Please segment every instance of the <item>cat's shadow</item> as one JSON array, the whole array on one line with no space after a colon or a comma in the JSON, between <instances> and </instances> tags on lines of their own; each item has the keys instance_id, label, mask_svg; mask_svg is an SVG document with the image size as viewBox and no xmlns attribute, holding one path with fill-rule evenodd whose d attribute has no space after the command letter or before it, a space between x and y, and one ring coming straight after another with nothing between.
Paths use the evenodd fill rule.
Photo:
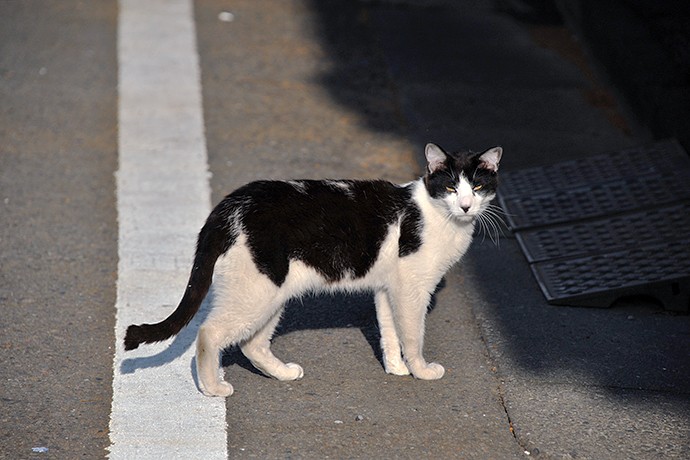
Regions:
<instances>
[{"instance_id":1,"label":"cat's shadow","mask_svg":"<svg viewBox=\"0 0 690 460\"><path fill-rule=\"evenodd\" d=\"M287 303L284 315L279 326L276 331L276 337L298 331L337 328L355 328L359 329L372 350L376 358L383 368L383 360L380 345L380 335L377 321L373 293L358 293L356 294L308 295L300 299L294 299ZM236 365L259 375L264 375L254 367L236 345L225 350L222 356L222 367ZM428 308L430 312L436 305L436 295L445 285L444 277L437 287Z\"/></svg>"}]
</instances>

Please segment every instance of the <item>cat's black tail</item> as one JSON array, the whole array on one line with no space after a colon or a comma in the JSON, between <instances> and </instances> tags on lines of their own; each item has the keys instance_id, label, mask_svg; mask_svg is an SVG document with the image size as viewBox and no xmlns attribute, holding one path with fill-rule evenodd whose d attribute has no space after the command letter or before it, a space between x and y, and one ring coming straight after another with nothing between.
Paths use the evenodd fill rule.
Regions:
<instances>
[{"instance_id":1,"label":"cat's black tail","mask_svg":"<svg viewBox=\"0 0 690 460\"><path fill-rule=\"evenodd\" d=\"M234 242L234 237L227 227L220 215L214 211L209 217L199 235L194 263L185 292L176 310L167 318L161 322L153 324L130 325L127 329L124 341L125 350L134 350L142 343L152 343L165 340L175 335L188 324L197 312L211 285L216 261Z\"/></svg>"}]
</instances>

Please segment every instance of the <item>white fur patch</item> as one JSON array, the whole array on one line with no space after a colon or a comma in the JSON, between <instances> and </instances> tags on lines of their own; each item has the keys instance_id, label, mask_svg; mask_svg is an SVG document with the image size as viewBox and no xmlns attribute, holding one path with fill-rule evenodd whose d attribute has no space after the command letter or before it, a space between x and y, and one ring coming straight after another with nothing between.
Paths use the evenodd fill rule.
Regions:
<instances>
[{"instance_id":1,"label":"white fur patch","mask_svg":"<svg viewBox=\"0 0 690 460\"><path fill-rule=\"evenodd\" d=\"M291 185L299 192L303 194L306 194L306 187L304 182L300 181L291 180L286 182Z\"/></svg>"},{"instance_id":2,"label":"white fur patch","mask_svg":"<svg viewBox=\"0 0 690 460\"><path fill-rule=\"evenodd\" d=\"M326 180L325 183L330 186L345 193L350 198L355 197L351 189L351 185L347 182L334 180Z\"/></svg>"}]
</instances>

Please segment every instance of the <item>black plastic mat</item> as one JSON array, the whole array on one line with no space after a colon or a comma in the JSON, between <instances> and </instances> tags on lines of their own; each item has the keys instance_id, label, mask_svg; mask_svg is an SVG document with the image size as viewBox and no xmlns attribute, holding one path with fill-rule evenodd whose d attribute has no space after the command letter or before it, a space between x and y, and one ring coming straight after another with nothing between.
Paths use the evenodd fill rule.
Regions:
<instances>
[{"instance_id":1,"label":"black plastic mat","mask_svg":"<svg viewBox=\"0 0 690 460\"><path fill-rule=\"evenodd\" d=\"M688 311L690 303L690 158L674 139L651 145L540 167L502 173L499 200L507 215L508 224L516 237L547 300L552 304L607 307L620 297L641 295L656 298L668 309Z\"/></svg>"}]
</instances>

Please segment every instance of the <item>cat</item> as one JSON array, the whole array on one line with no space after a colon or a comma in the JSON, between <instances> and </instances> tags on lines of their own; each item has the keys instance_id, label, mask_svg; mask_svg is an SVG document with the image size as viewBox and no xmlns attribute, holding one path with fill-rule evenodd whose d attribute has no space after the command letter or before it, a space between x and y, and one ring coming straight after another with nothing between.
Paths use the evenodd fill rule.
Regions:
<instances>
[{"instance_id":1,"label":"cat","mask_svg":"<svg viewBox=\"0 0 690 460\"><path fill-rule=\"evenodd\" d=\"M385 372L427 380L440 379L446 370L439 364L426 362L422 354L427 309L433 292L447 270L462 257L470 245L477 221L487 230L495 226L490 201L495 198L502 147L497 147L478 153L469 152L449 153L431 142L424 148L427 165L424 177L401 186L382 180L332 180L258 181L247 184L224 198L211 213L199 234L193 266L187 287L177 309L161 323L128 326L124 340L125 350L136 349L140 344L162 341L177 334L196 314L212 283L214 287L213 305L207 318L199 328L196 345L196 363L200 389L207 396L230 396L234 391L232 385L220 377L220 351L231 345L237 345L254 366L268 376L281 380L293 380L303 377L303 368L295 363L283 363L270 351L270 343L287 300L309 293L341 291L373 291Z\"/></svg>"}]
</instances>

